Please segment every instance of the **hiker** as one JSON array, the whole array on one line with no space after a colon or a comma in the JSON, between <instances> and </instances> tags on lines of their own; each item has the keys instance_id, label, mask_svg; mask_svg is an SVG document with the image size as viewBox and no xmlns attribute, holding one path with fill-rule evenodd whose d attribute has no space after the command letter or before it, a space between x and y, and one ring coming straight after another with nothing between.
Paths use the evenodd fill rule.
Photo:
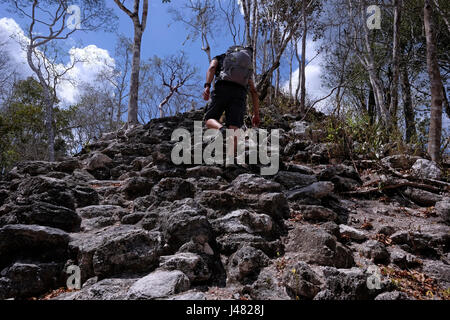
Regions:
<instances>
[{"instance_id":1,"label":"hiker","mask_svg":"<svg viewBox=\"0 0 450 320\"><path fill-rule=\"evenodd\" d=\"M211 102L206 111L205 117L206 125L209 129L216 129L221 131L225 135L225 129L230 129L237 130L243 127L246 110L248 90L251 94L253 103L253 114L252 125L257 128L260 124L259 109L259 98L257 93L252 75L253 74L252 63L253 49L249 47L233 46L224 54L214 57L207 72L205 87L203 94L203 98L207 101L211 98ZM220 118L225 111L226 122L224 127L220 122ZM210 93L211 87L215 76L216 81L212 93Z\"/></svg>"}]
</instances>

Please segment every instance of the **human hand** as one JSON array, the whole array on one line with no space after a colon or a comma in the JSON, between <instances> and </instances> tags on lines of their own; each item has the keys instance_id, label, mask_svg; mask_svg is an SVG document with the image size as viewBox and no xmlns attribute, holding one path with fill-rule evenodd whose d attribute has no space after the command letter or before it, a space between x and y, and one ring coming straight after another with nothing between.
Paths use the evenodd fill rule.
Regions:
<instances>
[{"instance_id":1,"label":"human hand","mask_svg":"<svg viewBox=\"0 0 450 320\"><path fill-rule=\"evenodd\" d=\"M208 101L210 98L210 88L208 87L206 87L203 93L203 97L205 101Z\"/></svg>"}]
</instances>

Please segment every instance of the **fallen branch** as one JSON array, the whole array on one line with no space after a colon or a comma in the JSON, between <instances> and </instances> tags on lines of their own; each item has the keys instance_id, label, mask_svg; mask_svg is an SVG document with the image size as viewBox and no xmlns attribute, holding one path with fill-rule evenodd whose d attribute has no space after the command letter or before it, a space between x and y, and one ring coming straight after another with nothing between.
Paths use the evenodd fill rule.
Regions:
<instances>
[{"instance_id":1,"label":"fallen branch","mask_svg":"<svg viewBox=\"0 0 450 320\"><path fill-rule=\"evenodd\" d=\"M406 174L403 174L395 169L387 163L382 161L381 163L384 169L385 169L390 173L397 177L408 180L418 182L420 182L420 184L425 186L427 184L438 186L445 189L441 189L438 191L445 191L450 192L450 183L438 180L432 179L420 178Z\"/></svg>"},{"instance_id":2,"label":"fallen branch","mask_svg":"<svg viewBox=\"0 0 450 320\"><path fill-rule=\"evenodd\" d=\"M405 187L411 187L423 189L428 190L435 193L439 193L441 190L439 188L425 184L408 181L403 181L401 182L383 185L376 187L364 190L359 190L344 192L341 194L354 196L357 195L366 195L378 192L382 192L386 190L391 190L400 188ZM383 181L379 180L378 181L374 181L371 185L379 183Z\"/></svg>"}]
</instances>

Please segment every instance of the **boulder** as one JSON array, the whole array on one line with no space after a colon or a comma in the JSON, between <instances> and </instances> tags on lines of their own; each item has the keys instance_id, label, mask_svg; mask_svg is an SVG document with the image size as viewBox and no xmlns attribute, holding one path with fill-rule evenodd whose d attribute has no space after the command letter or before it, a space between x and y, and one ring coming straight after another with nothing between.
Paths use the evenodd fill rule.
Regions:
<instances>
[{"instance_id":1,"label":"boulder","mask_svg":"<svg viewBox=\"0 0 450 320\"><path fill-rule=\"evenodd\" d=\"M380 242L376 240L368 240L361 245L360 253L365 257L371 259L376 264L388 264L390 259L390 255L385 246L385 245Z\"/></svg>"},{"instance_id":2,"label":"boulder","mask_svg":"<svg viewBox=\"0 0 450 320\"><path fill-rule=\"evenodd\" d=\"M276 257L283 254L284 250L283 245L280 240L269 240L261 236L253 234L245 233L239 233L229 234L227 233L216 238L221 254L230 255L237 251L243 244L253 247L262 251L271 258Z\"/></svg>"},{"instance_id":3,"label":"boulder","mask_svg":"<svg viewBox=\"0 0 450 320\"><path fill-rule=\"evenodd\" d=\"M398 291L391 291L393 292L388 292L382 293L376 296L374 300L382 300L380 301L388 300L392 301L401 300L412 300L406 293Z\"/></svg>"},{"instance_id":4,"label":"boulder","mask_svg":"<svg viewBox=\"0 0 450 320\"><path fill-rule=\"evenodd\" d=\"M350 226L341 224L339 227L340 229L340 235L341 237L360 242L367 240L367 237L365 232L361 230L358 230Z\"/></svg>"},{"instance_id":5,"label":"boulder","mask_svg":"<svg viewBox=\"0 0 450 320\"><path fill-rule=\"evenodd\" d=\"M394 247L391 252L390 254L390 258L393 264L394 264L403 269L413 268L417 267L421 265L421 261L415 256L411 254L406 252L398 247Z\"/></svg>"},{"instance_id":6,"label":"boulder","mask_svg":"<svg viewBox=\"0 0 450 320\"><path fill-rule=\"evenodd\" d=\"M94 170L106 168L110 165L112 164L112 159L108 156L102 153L98 152L94 152L84 163L84 168L90 171L94 171Z\"/></svg>"},{"instance_id":7,"label":"boulder","mask_svg":"<svg viewBox=\"0 0 450 320\"><path fill-rule=\"evenodd\" d=\"M300 173L298 172L280 171L275 177L275 181L279 183L288 189L295 188L304 187L310 185L315 182L317 182L317 178L313 175L309 175Z\"/></svg>"},{"instance_id":8,"label":"boulder","mask_svg":"<svg viewBox=\"0 0 450 320\"><path fill-rule=\"evenodd\" d=\"M145 217L145 213L141 212L137 212L135 213L129 214L123 217L122 216L121 222L122 224L129 225L133 225L138 223Z\"/></svg>"},{"instance_id":9,"label":"boulder","mask_svg":"<svg viewBox=\"0 0 450 320\"><path fill-rule=\"evenodd\" d=\"M307 166L305 166L293 163L289 163L286 167L286 170L292 172L297 172L306 175L314 175L314 171L310 168Z\"/></svg>"},{"instance_id":10,"label":"boulder","mask_svg":"<svg viewBox=\"0 0 450 320\"><path fill-rule=\"evenodd\" d=\"M81 267L82 279L85 280L96 275L103 277L114 276L127 273L149 272L158 265L159 257L161 255L163 244L163 240L160 233L154 232L150 232L131 226L113 226L99 231L83 234L73 235L73 238L69 244L71 255L76 257L77 265Z\"/></svg>"},{"instance_id":11,"label":"boulder","mask_svg":"<svg viewBox=\"0 0 450 320\"><path fill-rule=\"evenodd\" d=\"M293 201L303 198L309 198L320 199L325 197L329 195L334 191L334 187L333 183L329 182L325 182L321 181L322 182L316 182L306 187L301 188L293 190L288 192L287 195L288 200Z\"/></svg>"},{"instance_id":12,"label":"boulder","mask_svg":"<svg viewBox=\"0 0 450 320\"><path fill-rule=\"evenodd\" d=\"M142 196L149 195L153 186L153 181L146 178L140 177L131 177L123 182L121 189L120 187L120 192L124 193L127 199L135 199Z\"/></svg>"},{"instance_id":13,"label":"boulder","mask_svg":"<svg viewBox=\"0 0 450 320\"><path fill-rule=\"evenodd\" d=\"M440 169L435 162L429 160L423 159L418 159L411 168L412 174L421 178L428 179L433 179L437 180L441 179L442 175L442 173Z\"/></svg>"},{"instance_id":14,"label":"boulder","mask_svg":"<svg viewBox=\"0 0 450 320\"><path fill-rule=\"evenodd\" d=\"M79 184L72 188L72 192L75 202L76 208L81 208L92 205L98 205L100 200L99 196L95 189L94 189L89 186L82 183Z\"/></svg>"},{"instance_id":15,"label":"boulder","mask_svg":"<svg viewBox=\"0 0 450 320\"><path fill-rule=\"evenodd\" d=\"M447 264L441 261L433 260L424 260L422 268L422 272L431 277L437 280L441 287L445 290L450 290L450 265Z\"/></svg>"},{"instance_id":16,"label":"boulder","mask_svg":"<svg viewBox=\"0 0 450 320\"><path fill-rule=\"evenodd\" d=\"M305 220L320 221L336 221L337 219L337 214L333 211L324 207L320 206L308 205L302 205L298 206L298 211L300 211L302 215Z\"/></svg>"},{"instance_id":17,"label":"boulder","mask_svg":"<svg viewBox=\"0 0 450 320\"><path fill-rule=\"evenodd\" d=\"M117 223L117 220L112 217L104 217L100 216L95 218L89 219L83 219L81 225L81 229L83 232L87 232L98 229L102 229L106 227L111 226Z\"/></svg>"},{"instance_id":18,"label":"boulder","mask_svg":"<svg viewBox=\"0 0 450 320\"><path fill-rule=\"evenodd\" d=\"M136 230L113 237L104 241L101 246L96 249L92 259L94 273L99 276L105 277L130 272L144 272L150 270L157 265L159 256L162 249L162 240L160 234L156 233L147 232L143 230Z\"/></svg>"},{"instance_id":19,"label":"boulder","mask_svg":"<svg viewBox=\"0 0 450 320\"><path fill-rule=\"evenodd\" d=\"M207 177L211 178L215 178L219 176L222 176L223 172L221 168L213 166L199 166L195 167L186 169L186 173L187 177L202 178Z\"/></svg>"},{"instance_id":20,"label":"boulder","mask_svg":"<svg viewBox=\"0 0 450 320\"><path fill-rule=\"evenodd\" d=\"M291 298L296 300L303 299L313 299L320 290L320 286L321 282L317 274L305 263L301 261L298 261L286 267L284 271L283 280L282 280L287 292L291 297Z\"/></svg>"},{"instance_id":21,"label":"boulder","mask_svg":"<svg viewBox=\"0 0 450 320\"><path fill-rule=\"evenodd\" d=\"M281 192L281 186L279 183L271 181L254 174L240 174L232 183L232 188L236 193L245 194L259 194L267 192Z\"/></svg>"},{"instance_id":22,"label":"boulder","mask_svg":"<svg viewBox=\"0 0 450 320\"><path fill-rule=\"evenodd\" d=\"M206 294L195 290L191 290L186 292L175 295L173 295L163 299L161 300L166 300L175 301L173 300L180 301L194 301L199 300L197 301L207 300L206 298Z\"/></svg>"},{"instance_id":23,"label":"boulder","mask_svg":"<svg viewBox=\"0 0 450 320\"><path fill-rule=\"evenodd\" d=\"M424 256L435 257L449 249L448 248L450 243L450 233L448 232L448 228L444 228L436 230L427 232L412 232L404 230L399 231L391 235L392 242L401 246L401 248L407 251L412 253L416 253Z\"/></svg>"},{"instance_id":24,"label":"boulder","mask_svg":"<svg viewBox=\"0 0 450 320\"><path fill-rule=\"evenodd\" d=\"M325 289L321 291L315 296L314 300L367 300L372 299L384 289L380 282L380 289L368 289L367 281L370 274L364 272L364 270L358 268L344 269L339 269L328 267L323 270L324 277L326 278Z\"/></svg>"},{"instance_id":25,"label":"boulder","mask_svg":"<svg viewBox=\"0 0 450 320\"><path fill-rule=\"evenodd\" d=\"M9 299L7 298L23 299L32 297L36 297L58 287L64 285L63 263L23 263L17 262L0 272L0 299Z\"/></svg>"},{"instance_id":26,"label":"boulder","mask_svg":"<svg viewBox=\"0 0 450 320\"><path fill-rule=\"evenodd\" d=\"M63 206L59 206L44 202L36 201L32 203L33 204L20 206L14 205L8 208L4 208L0 209L0 226L8 224L17 224L38 225L51 227L61 229L67 232L74 232L80 230L81 219L76 212Z\"/></svg>"},{"instance_id":27,"label":"boulder","mask_svg":"<svg viewBox=\"0 0 450 320\"><path fill-rule=\"evenodd\" d=\"M192 284L203 283L207 281L211 278L211 273L207 265L203 259L199 255L189 252L181 252L174 255L168 256L161 256L160 261L160 269L165 270L171 271L176 270L182 271L189 279Z\"/></svg>"},{"instance_id":28,"label":"boulder","mask_svg":"<svg viewBox=\"0 0 450 320\"><path fill-rule=\"evenodd\" d=\"M101 217L111 217L115 219L115 220L119 220L126 215L129 214L129 211L119 206L109 205L96 205L77 209L77 213L84 219L89 219Z\"/></svg>"},{"instance_id":29,"label":"boulder","mask_svg":"<svg viewBox=\"0 0 450 320\"><path fill-rule=\"evenodd\" d=\"M332 181L333 178L337 176L351 179L357 183L361 183L361 179L358 173L353 167L347 166L340 164L341 165L336 165L328 167L320 172L318 175L319 180L322 181Z\"/></svg>"},{"instance_id":30,"label":"boulder","mask_svg":"<svg viewBox=\"0 0 450 320\"><path fill-rule=\"evenodd\" d=\"M75 210L75 201L70 186L65 181L58 179L41 176L33 177L25 179L19 184L14 198L23 200L23 204L29 204L35 201L45 202L57 206L65 207L72 210Z\"/></svg>"},{"instance_id":31,"label":"boulder","mask_svg":"<svg viewBox=\"0 0 450 320\"><path fill-rule=\"evenodd\" d=\"M425 190L414 188L407 187L403 193L403 194L412 200L412 201L421 206L433 206L438 202L442 200L441 196L431 192Z\"/></svg>"},{"instance_id":32,"label":"boulder","mask_svg":"<svg viewBox=\"0 0 450 320\"><path fill-rule=\"evenodd\" d=\"M262 213L266 214L270 216L276 220L280 220L289 218L290 213L289 204L286 198L283 193L265 193L257 196L257 205L253 207Z\"/></svg>"},{"instance_id":33,"label":"boulder","mask_svg":"<svg viewBox=\"0 0 450 320\"><path fill-rule=\"evenodd\" d=\"M180 200L187 198L194 198L196 189L193 184L183 179L179 178L164 178L157 184L152 188L151 195L156 197L162 201L167 200L169 201Z\"/></svg>"},{"instance_id":34,"label":"boulder","mask_svg":"<svg viewBox=\"0 0 450 320\"><path fill-rule=\"evenodd\" d=\"M257 278L259 274L260 270L268 265L270 260L264 252L260 250L247 245L244 245L239 249L231 256L228 261L227 271L228 277L227 282L229 283L237 281L244 284L248 284L254 282Z\"/></svg>"},{"instance_id":35,"label":"boulder","mask_svg":"<svg viewBox=\"0 0 450 320\"><path fill-rule=\"evenodd\" d=\"M435 206L436 213L442 220L448 224L450 224L450 198L448 197L446 198L445 198L441 201L437 202Z\"/></svg>"},{"instance_id":36,"label":"boulder","mask_svg":"<svg viewBox=\"0 0 450 320\"><path fill-rule=\"evenodd\" d=\"M212 226L214 231L219 235L227 233L239 233L262 234L269 234L272 230L273 226L273 222L270 216L262 214L257 214L253 212L246 210L238 210L232 212L221 218L212 221Z\"/></svg>"},{"instance_id":37,"label":"boulder","mask_svg":"<svg viewBox=\"0 0 450 320\"><path fill-rule=\"evenodd\" d=\"M190 286L189 278L181 271L170 271L158 270L145 277L140 279L133 284L129 290L127 298L131 300L153 300L163 298L189 290Z\"/></svg>"},{"instance_id":38,"label":"boulder","mask_svg":"<svg viewBox=\"0 0 450 320\"><path fill-rule=\"evenodd\" d=\"M249 293L252 299L257 300L286 300L293 299L286 293L286 286L279 279L279 272L274 268L264 268L260 273L257 280L252 284L250 288Z\"/></svg>"},{"instance_id":39,"label":"boulder","mask_svg":"<svg viewBox=\"0 0 450 320\"><path fill-rule=\"evenodd\" d=\"M210 223L206 216L207 210L193 199L186 198L186 199L169 202L163 202L160 207L153 208L149 208L144 219L140 222L146 230L158 230L163 233L164 238L167 244L167 248L170 253L174 253L184 244L194 240L201 243L213 243L215 237Z\"/></svg>"},{"instance_id":40,"label":"boulder","mask_svg":"<svg viewBox=\"0 0 450 320\"><path fill-rule=\"evenodd\" d=\"M34 259L41 262L66 261L67 256L67 248L69 241L69 235L62 230L48 227L33 225L8 225L0 228L0 267L4 267L11 262L21 259Z\"/></svg>"},{"instance_id":41,"label":"boulder","mask_svg":"<svg viewBox=\"0 0 450 320\"><path fill-rule=\"evenodd\" d=\"M380 227L379 231L378 229L378 234L384 234L382 235L390 236L396 232L398 230L395 227L387 225Z\"/></svg>"},{"instance_id":42,"label":"boulder","mask_svg":"<svg viewBox=\"0 0 450 320\"><path fill-rule=\"evenodd\" d=\"M122 300L126 300L128 297L128 291L133 284L137 281L137 279L119 278L113 278L109 279L105 279L94 283L90 285L84 285L82 289L78 291L63 294L54 298L54 300L92 300L99 301Z\"/></svg>"},{"instance_id":43,"label":"boulder","mask_svg":"<svg viewBox=\"0 0 450 320\"><path fill-rule=\"evenodd\" d=\"M291 232L289 240L286 246L286 251L292 253L298 259L310 264L316 264L326 266L334 266L340 268L348 268L354 265L354 261L351 250L335 240L336 238L323 230L322 228L311 225L300 225L295 227Z\"/></svg>"}]
</instances>

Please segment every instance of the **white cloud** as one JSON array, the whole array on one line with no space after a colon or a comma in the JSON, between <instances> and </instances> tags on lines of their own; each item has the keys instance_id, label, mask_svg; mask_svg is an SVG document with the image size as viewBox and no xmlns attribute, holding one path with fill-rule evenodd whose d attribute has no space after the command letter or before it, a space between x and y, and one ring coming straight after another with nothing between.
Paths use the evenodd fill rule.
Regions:
<instances>
[{"instance_id":1,"label":"white cloud","mask_svg":"<svg viewBox=\"0 0 450 320\"><path fill-rule=\"evenodd\" d=\"M68 66L72 65L72 61L78 61L72 69L68 71L64 79L57 88L57 94L63 106L67 106L76 103L81 94L80 89L80 84L87 83L95 87L101 85L97 83L97 77L102 71L110 72L115 65L114 59L110 57L109 52L94 45L89 45L83 48L71 48L68 53L69 62L65 65L60 64L55 67L60 72ZM18 24L12 18L0 18L0 44L8 59L11 71L15 71L20 78L24 78L34 75L27 62L26 49L23 44L28 42L28 39Z\"/></svg>"},{"instance_id":2,"label":"white cloud","mask_svg":"<svg viewBox=\"0 0 450 320\"><path fill-rule=\"evenodd\" d=\"M322 87L322 81L321 77L323 70L322 66L323 62L322 56L318 52L318 43L308 39L306 47L306 57L307 65L305 69L306 87L307 95L313 100L320 99L324 97L329 94L326 89ZM298 67L293 73L293 90L295 95L295 88L298 86L299 74L300 71ZM316 109L323 109L326 105L326 99L316 105ZM285 92L289 92L289 80L283 84L282 88ZM301 40L298 45L300 52L301 50Z\"/></svg>"},{"instance_id":3,"label":"white cloud","mask_svg":"<svg viewBox=\"0 0 450 320\"><path fill-rule=\"evenodd\" d=\"M19 26L13 19L7 18L2 18L0 21L0 43L2 52L7 55L8 60L11 71L15 71L20 77L26 77L31 76L32 72L28 65L27 61L26 52L22 46L22 45L27 39L23 31Z\"/></svg>"},{"instance_id":4,"label":"white cloud","mask_svg":"<svg viewBox=\"0 0 450 320\"><path fill-rule=\"evenodd\" d=\"M82 61L75 64L75 67L69 71L67 75L68 81L64 81L60 84L59 89L60 98L67 104L72 104L76 103L80 95L79 85L85 83L89 84L93 87L99 87L103 84L98 83L97 77L100 73L105 72L112 73L115 66L115 60L111 58L107 50L101 49L94 45L90 45L83 48L73 48L69 50L70 62L68 65L72 65L74 61Z\"/></svg>"}]
</instances>

